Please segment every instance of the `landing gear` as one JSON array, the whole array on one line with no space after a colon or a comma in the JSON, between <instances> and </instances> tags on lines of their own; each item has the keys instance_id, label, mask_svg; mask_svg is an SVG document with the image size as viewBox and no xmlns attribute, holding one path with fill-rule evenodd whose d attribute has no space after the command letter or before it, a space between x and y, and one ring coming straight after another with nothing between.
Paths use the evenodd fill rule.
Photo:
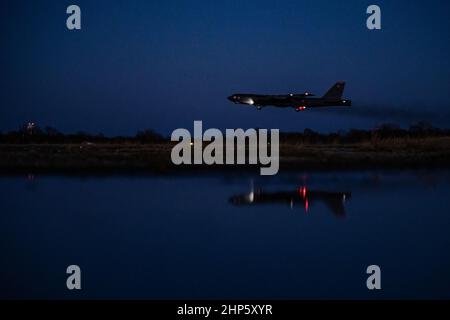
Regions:
<instances>
[{"instance_id":1,"label":"landing gear","mask_svg":"<svg viewBox=\"0 0 450 320\"><path fill-rule=\"evenodd\" d=\"M256 106L257 110L262 110L262 107L260 106Z\"/></svg>"}]
</instances>

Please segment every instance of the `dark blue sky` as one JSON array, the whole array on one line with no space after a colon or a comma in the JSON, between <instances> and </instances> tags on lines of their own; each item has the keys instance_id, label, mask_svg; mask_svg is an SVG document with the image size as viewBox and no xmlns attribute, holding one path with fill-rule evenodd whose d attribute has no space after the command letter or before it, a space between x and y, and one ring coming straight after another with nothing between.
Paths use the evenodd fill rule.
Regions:
<instances>
[{"instance_id":1,"label":"dark blue sky","mask_svg":"<svg viewBox=\"0 0 450 320\"><path fill-rule=\"evenodd\" d=\"M30 120L68 132L81 130L109 134L132 134L142 128L152 128L166 134L179 127L192 128L193 120L203 120L205 127L232 128L266 127L292 131L310 128L321 131L371 127L381 122L396 122L405 125L423 118L449 127L450 75L449 55L450 5L447 1L327 1L323 0L299 1L169 1L18 1L1 1L0 7L1 47L0 131L16 129L21 123ZM321 95L337 80L347 80L346 97L353 99L355 107L338 113L332 110L310 111L297 113L292 110L266 109L262 111L229 103L225 98L233 92L282 93L310 91ZM377 3L382 9L382 31L369 31L366 27L366 7ZM80 5L82 12L82 31L66 30L66 7L71 4Z\"/></svg>"}]
</instances>

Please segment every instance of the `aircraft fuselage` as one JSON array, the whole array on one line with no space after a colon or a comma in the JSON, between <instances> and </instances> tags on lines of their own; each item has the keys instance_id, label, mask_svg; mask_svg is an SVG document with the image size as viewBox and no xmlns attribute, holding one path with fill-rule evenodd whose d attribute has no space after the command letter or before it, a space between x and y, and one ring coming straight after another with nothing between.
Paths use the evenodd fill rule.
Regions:
<instances>
[{"instance_id":1,"label":"aircraft fuselage","mask_svg":"<svg viewBox=\"0 0 450 320\"><path fill-rule=\"evenodd\" d=\"M231 101L238 104L244 104L254 106L265 106L288 107L296 107L300 106L311 107L342 106L351 106L351 100L343 99L334 99L312 98L298 98L292 97L288 95L266 95L244 94L235 94L227 98Z\"/></svg>"},{"instance_id":2,"label":"aircraft fuselage","mask_svg":"<svg viewBox=\"0 0 450 320\"><path fill-rule=\"evenodd\" d=\"M345 85L345 82L337 82L322 98L312 98L313 94L307 92L300 94L272 95L250 94L237 93L228 97L228 100L232 101L233 103L254 106L260 109L267 106L272 106L284 108L289 107L295 108L297 111L304 110L308 108L326 107L335 106L351 106L351 100L342 98Z\"/></svg>"}]
</instances>

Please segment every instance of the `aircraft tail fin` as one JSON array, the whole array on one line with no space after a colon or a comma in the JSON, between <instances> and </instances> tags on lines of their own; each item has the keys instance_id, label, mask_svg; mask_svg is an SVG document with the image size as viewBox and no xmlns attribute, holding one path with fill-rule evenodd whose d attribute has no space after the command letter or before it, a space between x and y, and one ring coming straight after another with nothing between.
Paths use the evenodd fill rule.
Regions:
<instances>
[{"instance_id":1,"label":"aircraft tail fin","mask_svg":"<svg viewBox=\"0 0 450 320\"><path fill-rule=\"evenodd\" d=\"M323 97L325 99L337 99L337 100L341 99L344 91L345 86L345 82L341 81L339 82L338 82L332 87L331 87Z\"/></svg>"}]
</instances>

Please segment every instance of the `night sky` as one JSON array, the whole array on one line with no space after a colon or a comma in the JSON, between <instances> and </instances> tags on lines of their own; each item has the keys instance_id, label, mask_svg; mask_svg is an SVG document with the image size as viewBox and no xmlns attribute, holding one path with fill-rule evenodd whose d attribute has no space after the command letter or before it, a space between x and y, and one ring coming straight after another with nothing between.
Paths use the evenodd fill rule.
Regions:
<instances>
[{"instance_id":1,"label":"night sky","mask_svg":"<svg viewBox=\"0 0 450 320\"><path fill-rule=\"evenodd\" d=\"M394 122L405 126L420 120L428 120L440 126L450 127L450 40L450 3L444 0L414 1L327 1L323 0L297 1L193 1L91 1L14 1L0 2L0 66L0 130L4 132L17 128L26 121L35 121L42 126L50 125L64 132L85 131L110 135L133 133L149 127L167 135L180 126L192 130L193 120L204 120L204 127L231 128L277 128L287 131L301 131L306 127L323 132L372 127L382 122ZM270 108L259 111L253 108L230 103L226 97L235 92L278 94L309 91L321 96L337 80L347 81L345 97L353 99L354 107L340 112L330 109L297 113L293 110ZM371 4L380 5L382 12L382 31L369 31L366 27L366 7ZM82 31L69 31L66 27L66 7L71 4L79 5L82 12Z\"/></svg>"}]
</instances>

